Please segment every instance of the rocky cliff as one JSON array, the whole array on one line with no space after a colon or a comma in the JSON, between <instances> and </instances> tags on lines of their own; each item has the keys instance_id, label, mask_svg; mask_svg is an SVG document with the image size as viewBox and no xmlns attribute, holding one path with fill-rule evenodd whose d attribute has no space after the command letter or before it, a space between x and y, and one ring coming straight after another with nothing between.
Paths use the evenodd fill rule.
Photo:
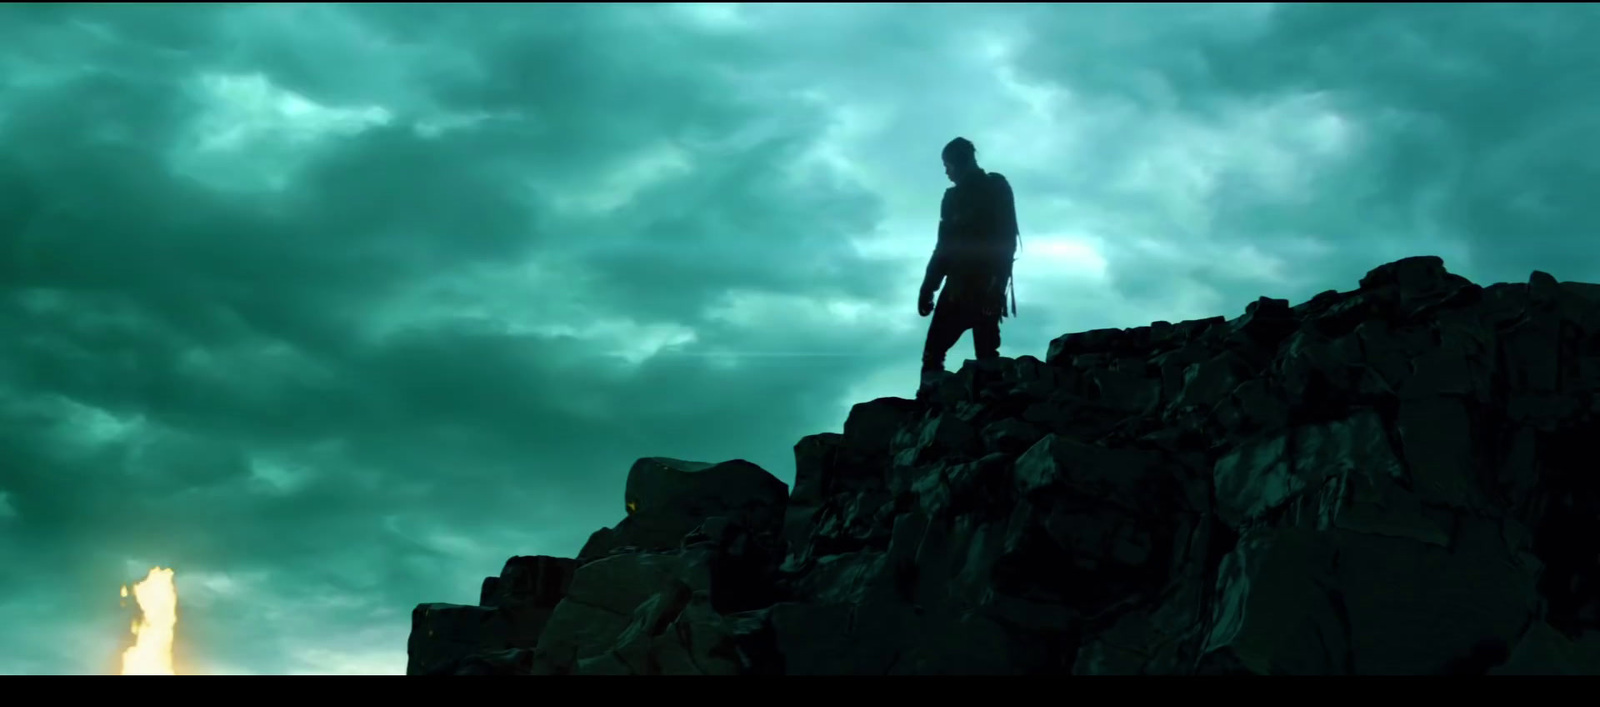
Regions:
<instances>
[{"instance_id":1,"label":"rocky cliff","mask_svg":"<svg viewBox=\"0 0 1600 707\"><path fill-rule=\"evenodd\" d=\"M424 604L414 610L409 672L415 674L1198 674L1600 673L1600 302L1600 286L1560 282L1538 271L1525 283L1480 287L1447 272L1439 258L1417 257L1376 268L1351 292L1326 292L1299 306L1264 297L1238 317L1069 334L1053 342L1044 361L1026 356L962 368L925 403L886 398L854 406L841 434L816 434L797 443L794 489L746 461L707 464L643 458L630 470L622 522L594 534L575 559L518 556L485 582L478 606Z\"/></svg>"}]
</instances>

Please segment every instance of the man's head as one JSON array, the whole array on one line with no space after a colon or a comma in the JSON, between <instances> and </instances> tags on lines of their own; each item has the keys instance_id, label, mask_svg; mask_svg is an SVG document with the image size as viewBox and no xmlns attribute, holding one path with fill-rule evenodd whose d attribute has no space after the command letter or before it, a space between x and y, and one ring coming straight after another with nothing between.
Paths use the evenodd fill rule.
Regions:
<instances>
[{"instance_id":1,"label":"man's head","mask_svg":"<svg viewBox=\"0 0 1600 707\"><path fill-rule=\"evenodd\" d=\"M942 156L947 177L953 182L959 182L962 176L978 170L976 159L976 149L973 143L962 137L958 137L948 142L942 152Z\"/></svg>"}]
</instances>

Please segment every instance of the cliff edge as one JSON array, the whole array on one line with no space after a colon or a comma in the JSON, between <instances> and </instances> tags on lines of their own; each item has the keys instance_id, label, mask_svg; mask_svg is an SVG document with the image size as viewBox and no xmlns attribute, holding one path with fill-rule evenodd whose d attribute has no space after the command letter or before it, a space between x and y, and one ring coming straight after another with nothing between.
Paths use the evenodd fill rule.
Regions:
<instances>
[{"instance_id":1,"label":"cliff edge","mask_svg":"<svg viewBox=\"0 0 1600 707\"><path fill-rule=\"evenodd\" d=\"M576 558L513 557L473 606L423 604L414 609L409 674L1600 674L1600 285L1561 283L1538 271L1525 283L1480 287L1446 271L1438 257L1415 257L1378 267L1353 292L1325 292L1298 306L1263 297L1240 316L1070 334L1053 341L1047 355L968 364L925 402L885 398L854 406L841 433L812 435L796 444L794 489L744 460L712 464L643 458L629 471L623 520L594 534Z\"/></svg>"}]
</instances>

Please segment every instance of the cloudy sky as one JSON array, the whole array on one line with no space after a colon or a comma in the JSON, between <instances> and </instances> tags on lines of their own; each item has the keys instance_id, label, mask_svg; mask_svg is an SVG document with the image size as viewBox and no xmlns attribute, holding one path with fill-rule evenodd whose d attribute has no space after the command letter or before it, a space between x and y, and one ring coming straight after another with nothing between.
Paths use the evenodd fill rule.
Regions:
<instances>
[{"instance_id":1,"label":"cloudy sky","mask_svg":"<svg viewBox=\"0 0 1600 707\"><path fill-rule=\"evenodd\" d=\"M1537 267L1564 279L1600 281L1600 200L1590 204L1600 163L1600 11L1585 5L892 6L128 5L0 5L0 568L0 673L108 673L129 637L117 590L155 564L177 569L183 673L401 673L410 609L420 601L474 602L479 582L512 554L573 554L591 531L622 516L621 484L634 457L747 458L791 479L791 446L801 435L838 429L851 402L913 392L924 321L915 315L916 285L935 233L943 143L959 134L976 142L983 164L1012 178L1024 233L1017 288L1022 317L1006 323L1004 354L1037 354L1064 331L1230 314L1261 294L1304 300L1398 256L1432 253L1477 282L1523 280Z\"/></svg>"}]
</instances>

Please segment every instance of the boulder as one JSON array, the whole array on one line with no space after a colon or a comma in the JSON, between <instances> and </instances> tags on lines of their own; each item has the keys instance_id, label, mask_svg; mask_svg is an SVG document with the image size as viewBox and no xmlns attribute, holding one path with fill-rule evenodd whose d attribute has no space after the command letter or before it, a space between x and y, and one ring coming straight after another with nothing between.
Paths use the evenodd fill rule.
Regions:
<instances>
[{"instance_id":1,"label":"boulder","mask_svg":"<svg viewBox=\"0 0 1600 707\"><path fill-rule=\"evenodd\" d=\"M456 672L464 660L474 656L512 650L515 630L507 613L497 608L434 603L420 605L413 610L408 652L407 675L448 674Z\"/></svg>"},{"instance_id":2,"label":"boulder","mask_svg":"<svg viewBox=\"0 0 1600 707\"><path fill-rule=\"evenodd\" d=\"M597 531L579 553L578 560L587 561L603 557L620 548L632 548L643 551L660 551L677 547L685 535L712 517L724 517L761 532L782 533L789 493L787 485L758 466L742 460L711 464L660 458L645 458L637 461L628 474L625 491L626 517L613 528Z\"/></svg>"}]
</instances>

